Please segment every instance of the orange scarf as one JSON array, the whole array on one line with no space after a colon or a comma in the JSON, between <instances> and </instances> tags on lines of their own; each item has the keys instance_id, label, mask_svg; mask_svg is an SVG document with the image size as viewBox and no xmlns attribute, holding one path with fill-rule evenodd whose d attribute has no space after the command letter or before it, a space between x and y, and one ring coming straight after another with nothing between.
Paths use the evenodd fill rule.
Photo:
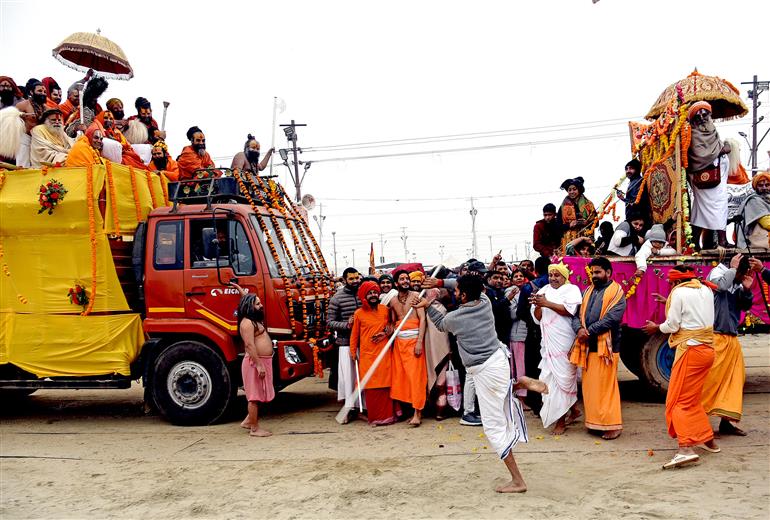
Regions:
<instances>
[{"instance_id":1,"label":"orange scarf","mask_svg":"<svg viewBox=\"0 0 770 520\"><path fill-rule=\"evenodd\" d=\"M602 298L602 307L600 313L600 318L604 317L609 310L621 301L624 296L624 292L619 284L613 281L609 285L604 291ZM588 347L588 341L585 339L578 339L576 338L569 355L569 362L584 369L584 371L587 367ZM613 359L612 344L612 335L610 330L598 334L597 342L597 352L599 356L607 365L611 364ZM595 287L591 285L587 289L583 297L580 312L581 326L587 330L586 319L586 314L591 295L592 295Z\"/></svg>"},{"instance_id":2,"label":"orange scarf","mask_svg":"<svg viewBox=\"0 0 770 520\"><path fill-rule=\"evenodd\" d=\"M669 335L668 343L671 348L676 350L674 363L676 363L688 348L687 341L692 339L706 346L712 346L714 337L713 326L708 326L703 328L690 330L681 329ZM670 308L672 295L677 289L685 287L698 289L704 285L713 288L717 286L710 282L702 283L699 279L695 278L674 287L668 297L665 308L667 316ZM670 273L669 278L674 278Z\"/></svg>"}]
</instances>

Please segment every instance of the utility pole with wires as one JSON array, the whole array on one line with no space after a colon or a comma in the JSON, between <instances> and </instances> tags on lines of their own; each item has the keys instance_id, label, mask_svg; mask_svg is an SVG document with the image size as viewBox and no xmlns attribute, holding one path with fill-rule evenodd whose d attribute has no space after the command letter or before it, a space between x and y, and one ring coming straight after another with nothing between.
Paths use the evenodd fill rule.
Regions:
<instances>
[{"instance_id":1,"label":"utility pole with wires","mask_svg":"<svg viewBox=\"0 0 770 520\"><path fill-rule=\"evenodd\" d=\"M748 92L748 96L752 101L752 139L750 160L751 164L752 177L757 174L757 165L758 147L770 131L769 128L758 142L757 139L757 129L758 125L764 118L764 116L757 118L757 111L761 103L758 99L759 95L770 88L770 81L758 81L756 74L751 82L742 82L741 85L750 85L753 87Z\"/></svg>"},{"instance_id":2,"label":"utility pole with wires","mask_svg":"<svg viewBox=\"0 0 770 520\"><path fill-rule=\"evenodd\" d=\"M387 241L384 241L384 234L380 232L380 240L381 252L379 260L381 265L385 263L384 250L384 243Z\"/></svg>"},{"instance_id":3,"label":"utility pole with wires","mask_svg":"<svg viewBox=\"0 0 770 520\"><path fill-rule=\"evenodd\" d=\"M443 264L444 257L444 253L445 245L441 244L440 246L439 244L439 252L440 260Z\"/></svg>"},{"instance_id":4,"label":"utility pole with wires","mask_svg":"<svg viewBox=\"0 0 770 520\"><path fill-rule=\"evenodd\" d=\"M297 147L297 139L296 128L307 126L306 124L297 123L292 119L290 124L280 124L281 128L282 126L288 142L291 143L292 148L294 169L293 174L293 179L296 190L296 202L299 203L302 197L301 190L301 185L305 175L311 164L311 162L306 162L302 178L300 178L298 153L303 151ZM284 161L284 164L287 164L287 157L286 150L279 150L279 153Z\"/></svg>"},{"instance_id":5,"label":"utility pole with wires","mask_svg":"<svg viewBox=\"0 0 770 520\"><path fill-rule=\"evenodd\" d=\"M336 238L336 231L332 231L333 241L333 250L334 270L334 274L336 277L338 272L337 267L337 259Z\"/></svg>"},{"instance_id":6,"label":"utility pole with wires","mask_svg":"<svg viewBox=\"0 0 770 520\"><path fill-rule=\"evenodd\" d=\"M495 256L494 254L492 242L492 235L488 235L490 250L490 262L494 257Z\"/></svg>"},{"instance_id":7,"label":"utility pole with wires","mask_svg":"<svg viewBox=\"0 0 770 520\"><path fill-rule=\"evenodd\" d=\"M471 208L470 213L472 220L472 257L476 258L478 253L477 246L478 246L477 242L476 225L476 217L478 212L474 205L474 201L473 197L470 198Z\"/></svg>"},{"instance_id":8,"label":"utility pole with wires","mask_svg":"<svg viewBox=\"0 0 770 520\"><path fill-rule=\"evenodd\" d=\"M404 255L404 261L408 263L408 255L407 242L406 227L401 227L402 232L401 239L403 241Z\"/></svg>"}]
</instances>

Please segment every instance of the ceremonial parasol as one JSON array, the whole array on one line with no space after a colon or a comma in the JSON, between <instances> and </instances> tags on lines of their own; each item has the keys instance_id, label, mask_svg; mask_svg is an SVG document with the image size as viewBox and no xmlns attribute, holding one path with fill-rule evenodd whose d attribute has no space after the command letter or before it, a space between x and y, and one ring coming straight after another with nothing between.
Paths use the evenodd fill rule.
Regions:
<instances>
[{"instance_id":1,"label":"ceremonial parasol","mask_svg":"<svg viewBox=\"0 0 770 520\"><path fill-rule=\"evenodd\" d=\"M95 33L77 32L64 39L52 52L54 57L66 66L82 72L87 72L90 68L99 73L99 75L109 79L127 80L133 78L133 70L122 49L116 44L107 38L101 35L99 30Z\"/></svg>"},{"instance_id":2,"label":"ceremonial parasol","mask_svg":"<svg viewBox=\"0 0 770 520\"><path fill-rule=\"evenodd\" d=\"M696 101L708 101L712 107L712 118L716 120L732 119L742 117L748 113L748 108L740 97L739 91L728 81L718 77L702 75L696 69L687 77L668 86L659 97L645 117L649 120L653 120L663 113L672 101L677 98L679 88L684 103L690 103Z\"/></svg>"}]
</instances>

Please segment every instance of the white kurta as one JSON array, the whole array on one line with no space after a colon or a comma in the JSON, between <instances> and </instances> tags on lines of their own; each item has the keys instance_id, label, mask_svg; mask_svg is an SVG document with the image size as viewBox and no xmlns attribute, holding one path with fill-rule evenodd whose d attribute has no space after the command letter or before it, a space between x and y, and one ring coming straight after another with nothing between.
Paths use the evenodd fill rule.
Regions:
<instances>
[{"instance_id":1,"label":"white kurta","mask_svg":"<svg viewBox=\"0 0 770 520\"><path fill-rule=\"evenodd\" d=\"M540 324L542 335L540 372L540 378L548 387L549 393L543 395L543 405L540 414L544 427L548 427L568 412L577 400L577 367L569 362L568 355L576 336L571 325L571 318L563 316L548 308L542 308L542 319L534 321ZM574 316L582 300L580 290L575 285L567 283L556 289L549 284L539 290L537 294L543 294L549 302L561 304ZM534 305L531 311L534 319Z\"/></svg>"},{"instance_id":2,"label":"white kurta","mask_svg":"<svg viewBox=\"0 0 770 520\"><path fill-rule=\"evenodd\" d=\"M729 172L729 162L726 156L720 161L720 170L721 182L718 186L708 189L700 189L690 185L693 193L691 215L691 224L698 227L711 230L724 230L727 224L728 210L728 202L727 183Z\"/></svg>"}]
</instances>

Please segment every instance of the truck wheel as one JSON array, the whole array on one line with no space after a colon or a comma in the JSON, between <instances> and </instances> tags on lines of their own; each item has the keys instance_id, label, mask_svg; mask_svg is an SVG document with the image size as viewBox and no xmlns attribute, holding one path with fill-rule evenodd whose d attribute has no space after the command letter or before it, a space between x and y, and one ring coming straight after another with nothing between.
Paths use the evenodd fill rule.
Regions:
<instances>
[{"instance_id":1,"label":"truck wheel","mask_svg":"<svg viewBox=\"0 0 770 520\"><path fill-rule=\"evenodd\" d=\"M675 351L669 347L668 338L666 334L657 333L649 338L642 349L641 358L641 368L644 381L652 392L660 398L665 399L666 394L674 361Z\"/></svg>"},{"instance_id":2,"label":"truck wheel","mask_svg":"<svg viewBox=\"0 0 770 520\"><path fill-rule=\"evenodd\" d=\"M621 333L621 340L620 357L625 367L640 379L644 377L641 370L641 354L643 346L649 338L643 331L636 329L624 326Z\"/></svg>"},{"instance_id":3,"label":"truck wheel","mask_svg":"<svg viewBox=\"0 0 770 520\"><path fill-rule=\"evenodd\" d=\"M205 344L194 341L181 341L170 346L160 353L155 362L152 382L151 395L160 413L172 423L178 425L204 425L213 423L219 419L235 397L237 389L234 385L225 361L215 351Z\"/></svg>"}]
</instances>

